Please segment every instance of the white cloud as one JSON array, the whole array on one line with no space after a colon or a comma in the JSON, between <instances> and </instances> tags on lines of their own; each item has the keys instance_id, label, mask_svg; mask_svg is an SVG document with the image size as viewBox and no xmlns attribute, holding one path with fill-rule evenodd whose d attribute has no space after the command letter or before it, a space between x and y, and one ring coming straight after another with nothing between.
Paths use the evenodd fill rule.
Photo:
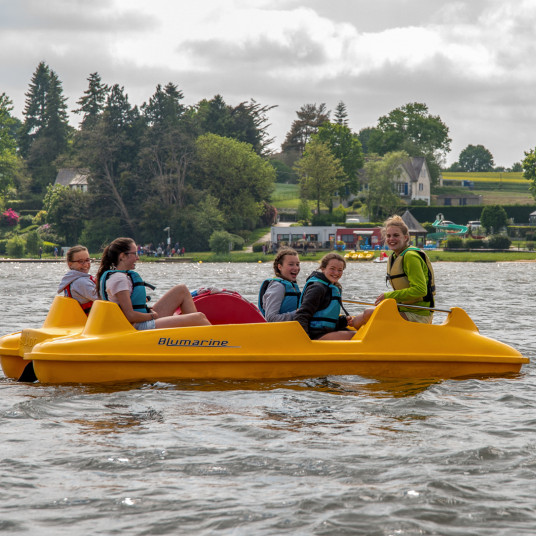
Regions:
<instances>
[{"instance_id":1,"label":"white cloud","mask_svg":"<svg viewBox=\"0 0 536 536\"><path fill-rule=\"evenodd\" d=\"M437 0L377 0L373 3L315 0L200 0L193 2L130 0L55 0L45 3L39 0L0 1L0 66L3 74L1 91L5 91L15 102L16 112L20 115L31 76L40 60L46 61L60 76L71 108L87 87L87 75L98 70L105 82L123 85L133 104L140 104L151 96L157 84L172 81L183 90L188 105L220 93L230 105L252 98L264 104L280 106L272 112L272 133L280 144L301 105L310 102L326 102L331 109L342 99L347 105L354 130L373 125L380 116L410 101L426 102L432 114L440 115L450 128L453 145L451 162L467 144L483 144L491 150L498 164L510 165L536 144L532 128L536 115L533 99L536 84L534 26L536 22L535 0L465 0L447 3Z\"/></svg>"}]
</instances>

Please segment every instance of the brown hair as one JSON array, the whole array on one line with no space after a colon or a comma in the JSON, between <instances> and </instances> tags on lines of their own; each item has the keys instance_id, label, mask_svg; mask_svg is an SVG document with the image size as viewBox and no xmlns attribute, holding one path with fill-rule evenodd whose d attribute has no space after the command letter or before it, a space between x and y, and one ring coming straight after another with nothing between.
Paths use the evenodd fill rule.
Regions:
<instances>
[{"instance_id":1,"label":"brown hair","mask_svg":"<svg viewBox=\"0 0 536 536\"><path fill-rule=\"evenodd\" d=\"M337 253L332 252L327 254L320 260L319 268L322 270L325 269L331 260L335 260L340 261L343 263L344 269L346 268L346 263L345 259L341 255ZM340 289L342 289L342 286L338 282L334 284Z\"/></svg>"},{"instance_id":2,"label":"brown hair","mask_svg":"<svg viewBox=\"0 0 536 536\"><path fill-rule=\"evenodd\" d=\"M278 265L283 263L284 256L298 256L297 251L292 248L288 247L284 247L279 249L274 260L273 265L274 272L277 277L282 277L279 271Z\"/></svg>"},{"instance_id":3,"label":"brown hair","mask_svg":"<svg viewBox=\"0 0 536 536\"><path fill-rule=\"evenodd\" d=\"M69 262L73 262L74 255L82 251L88 251L86 247L82 245L75 245L68 250L66 254L66 260L69 264Z\"/></svg>"},{"instance_id":4,"label":"brown hair","mask_svg":"<svg viewBox=\"0 0 536 536\"><path fill-rule=\"evenodd\" d=\"M133 244L135 243L132 238L120 237L111 242L104 250L102 256L100 265L96 277L97 281L96 285L100 295L100 280L104 272L111 269L118 264L119 254L128 252Z\"/></svg>"},{"instance_id":5,"label":"brown hair","mask_svg":"<svg viewBox=\"0 0 536 536\"><path fill-rule=\"evenodd\" d=\"M345 259L341 255L337 253L332 252L327 254L320 260L320 266L319 264L320 269L325 269L327 266L330 260L335 260L343 262L344 268L346 268L346 263Z\"/></svg>"},{"instance_id":6,"label":"brown hair","mask_svg":"<svg viewBox=\"0 0 536 536\"><path fill-rule=\"evenodd\" d=\"M399 215L394 215L389 218L385 221L383 226L382 233L384 239L386 231L389 226L395 226L400 228L400 230L404 236L408 236L407 245L408 245L410 241L409 234L409 230L406 224L403 220Z\"/></svg>"}]
</instances>

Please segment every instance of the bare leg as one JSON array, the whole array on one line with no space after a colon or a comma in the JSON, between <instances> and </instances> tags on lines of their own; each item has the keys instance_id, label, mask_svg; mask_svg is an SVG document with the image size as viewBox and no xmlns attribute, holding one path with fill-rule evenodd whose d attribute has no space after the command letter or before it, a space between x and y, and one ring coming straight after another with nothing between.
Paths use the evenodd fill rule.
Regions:
<instances>
[{"instance_id":1,"label":"bare leg","mask_svg":"<svg viewBox=\"0 0 536 536\"><path fill-rule=\"evenodd\" d=\"M370 317L374 311L374 309L370 308L369 308L354 317L353 324L352 324L355 329L359 329L362 325L366 324Z\"/></svg>"},{"instance_id":2,"label":"bare leg","mask_svg":"<svg viewBox=\"0 0 536 536\"><path fill-rule=\"evenodd\" d=\"M335 331L326 334L319 338L318 340L348 340L352 338L356 333L353 331Z\"/></svg>"},{"instance_id":3,"label":"bare leg","mask_svg":"<svg viewBox=\"0 0 536 536\"><path fill-rule=\"evenodd\" d=\"M211 325L210 323L204 314L200 312L196 312L194 313L190 313L163 317L155 320L155 324L156 328L169 328L176 327L199 326Z\"/></svg>"},{"instance_id":4,"label":"bare leg","mask_svg":"<svg viewBox=\"0 0 536 536\"><path fill-rule=\"evenodd\" d=\"M181 307L181 315L197 312L193 299L186 285L181 284L175 286L169 290L156 302L152 308L157 312L160 317L172 316L178 307Z\"/></svg>"}]
</instances>

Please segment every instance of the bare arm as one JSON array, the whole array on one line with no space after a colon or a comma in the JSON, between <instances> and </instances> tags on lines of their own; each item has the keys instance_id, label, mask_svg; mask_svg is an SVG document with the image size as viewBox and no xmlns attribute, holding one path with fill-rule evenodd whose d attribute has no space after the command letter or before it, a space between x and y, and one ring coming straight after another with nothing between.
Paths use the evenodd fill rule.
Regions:
<instances>
[{"instance_id":1,"label":"bare arm","mask_svg":"<svg viewBox=\"0 0 536 536\"><path fill-rule=\"evenodd\" d=\"M126 291L120 291L115 294L115 298L122 311L129 322L133 323L144 322L159 317L155 310L151 313L144 313L137 311L133 310L132 303L130 297L130 292Z\"/></svg>"}]
</instances>

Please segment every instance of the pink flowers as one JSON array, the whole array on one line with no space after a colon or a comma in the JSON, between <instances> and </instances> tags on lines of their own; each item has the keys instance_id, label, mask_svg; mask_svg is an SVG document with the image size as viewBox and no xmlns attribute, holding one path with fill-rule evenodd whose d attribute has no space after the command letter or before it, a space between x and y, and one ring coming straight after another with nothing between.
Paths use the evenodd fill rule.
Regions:
<instances>
[{"instance_id":1,"label":"pink flowers","mask_svg":"<svg viewBox=\"0 0 536 536\"><path fill-rule=\"evenodd\" d=\"M19 214L15 212L11 207L4 212L3 211L1 220L3 224L9 226L16 226L19 220Z\"/></svg>"}]
</instances>

